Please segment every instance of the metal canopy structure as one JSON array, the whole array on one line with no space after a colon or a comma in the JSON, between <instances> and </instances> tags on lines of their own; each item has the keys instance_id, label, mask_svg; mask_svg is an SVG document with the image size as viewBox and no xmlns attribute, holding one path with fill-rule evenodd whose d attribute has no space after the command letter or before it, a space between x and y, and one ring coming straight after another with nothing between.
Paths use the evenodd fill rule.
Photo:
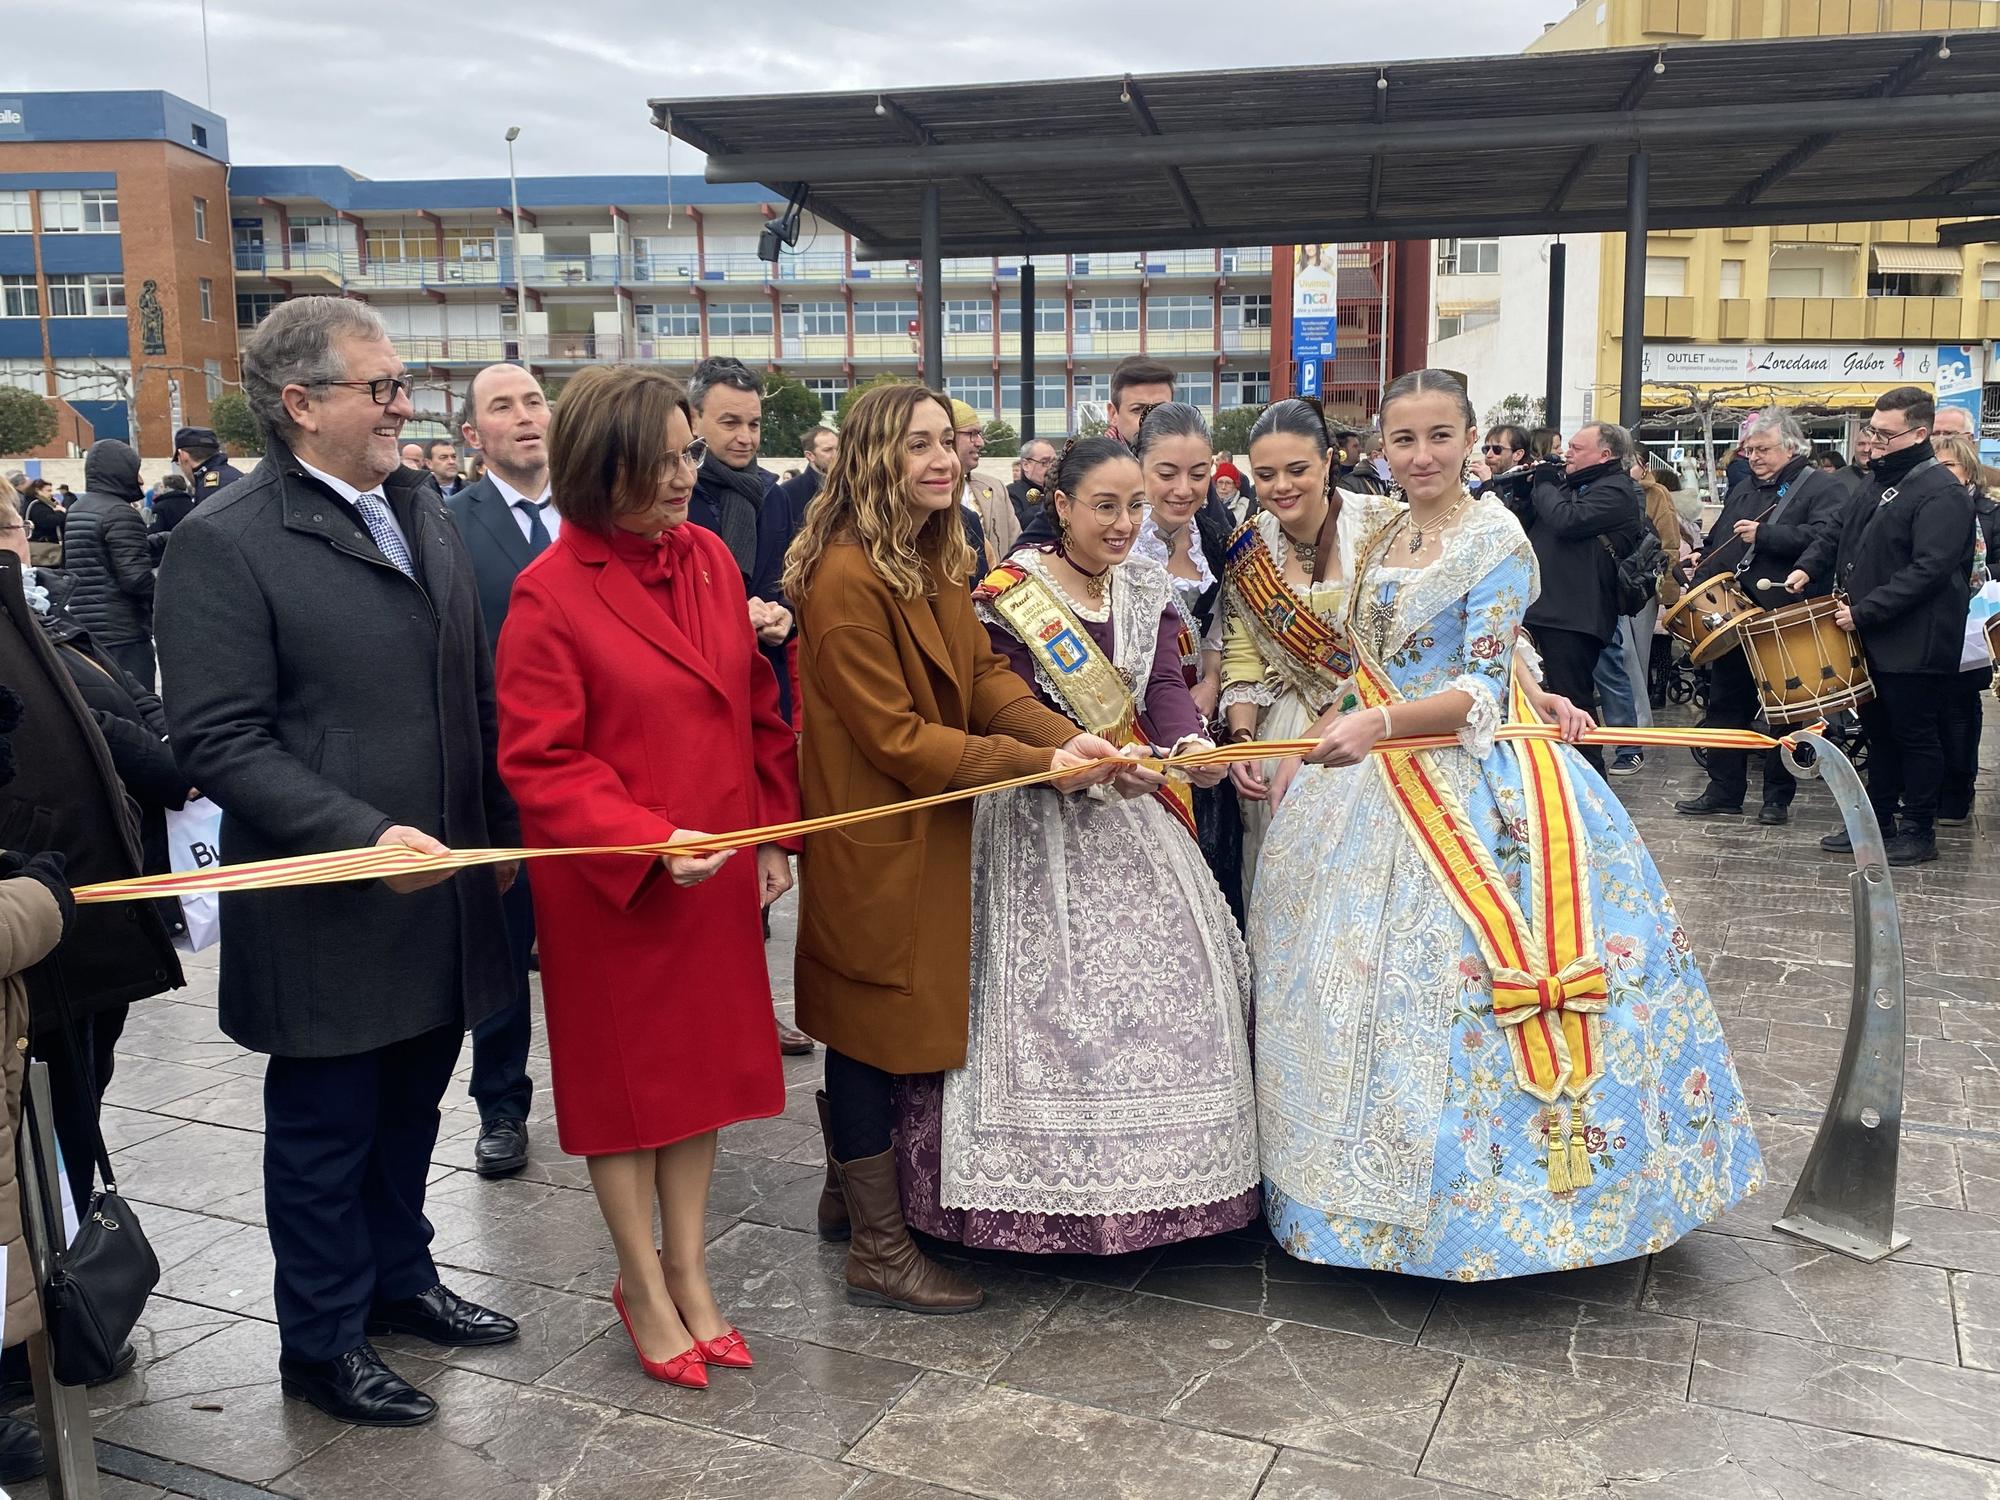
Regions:
<instances>
[{"instance_id":1,"label":"metal canopy structure","mask_svg":"<svg viewBox=\"0 0 2000 1500\"><path fill-rule=\"evenodd\" d=\"M706 153L710 183L760 183L782 194L807 186L811 211L854 236L863 259L1026 254L1588 232L1974 216L2000 212L2000 33L1901 33L863 92L650 101L655 125ZM1640 319L1627 319L1626 364L1636 378ZM1637 379L1623 397L1636 417Z\"/></svg>"}]
</instances>

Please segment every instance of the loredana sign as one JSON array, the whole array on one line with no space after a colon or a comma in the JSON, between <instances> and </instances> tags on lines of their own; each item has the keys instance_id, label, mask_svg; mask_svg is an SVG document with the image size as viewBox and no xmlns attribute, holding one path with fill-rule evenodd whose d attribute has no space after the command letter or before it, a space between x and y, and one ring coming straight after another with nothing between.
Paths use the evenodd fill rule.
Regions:
<instances>
[{"instance_id":1,"label":"loredana sign","mask_svg":"<svg viewBox=\"0 0 2000 1500\"><path fill-rule=\"evenodd\" d=\"M1744 345L1660 345L1648 345L1643 352L1643 379L1654 383L1841 384L1860 382L1931 384L1936 370L1937 346L1797 344L1774 346Z\"/></svg>"}]
</instances>

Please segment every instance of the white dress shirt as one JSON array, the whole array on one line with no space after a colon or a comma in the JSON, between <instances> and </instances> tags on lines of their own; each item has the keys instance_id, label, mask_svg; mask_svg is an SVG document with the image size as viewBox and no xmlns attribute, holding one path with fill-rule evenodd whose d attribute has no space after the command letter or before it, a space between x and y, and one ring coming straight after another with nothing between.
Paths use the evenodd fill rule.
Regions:
<instances>
[{"instance_id":1,"label":"white dress shirt","mask_svg":"<svg viewBox=\"0 0 2000 1500\"><path fill-rule=\"evenodd\" d=\"M546 483L538 497L529 497L509 484L489 467L488 475L509 509L524 538L532 540L532 528L529 515L519 507L524 504L533 504L541 507L541 518L550 541L556 540L560 533L561 519L550 504L551 488Z\"/></svg>"},{"instance_id":2,"label":"white dress shirt","mask_svg":"<svg viewBox=\"0 0 2000 1500\"><path fill-rule=\"evenodd\" d=\"M389 518L389 523L408 549L408 538L380 483L367 490L359 490L340 478L299 459L300 466L313 476L335 492L352 507L362 495L370 496L382 504Z\"/></svg>"}]
</instances>

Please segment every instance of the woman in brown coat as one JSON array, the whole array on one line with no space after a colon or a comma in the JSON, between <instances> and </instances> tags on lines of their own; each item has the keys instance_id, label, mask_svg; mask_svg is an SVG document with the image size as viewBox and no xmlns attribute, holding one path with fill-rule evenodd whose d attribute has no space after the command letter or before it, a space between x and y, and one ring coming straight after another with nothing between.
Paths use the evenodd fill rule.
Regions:
<instances>
[{"instance_id":1,"label":"woman in brown coat","mask_svg":"<svg viewBox=\"0 0 2000 1500\"><path fill-rule=\"evenodd\" d=\"M810 817L890 804L1116 755L1116 748L1045 707L993 649L971 606L951 408L943 398L913 383L877 387L860 398L843 424L840 454L787 557L784 594L798 607L803 734L799 765L803 810ZM812 835L805 841L796 970L797 1022L828 1047L822 1114L832 1171L820 1214L823 1236L852 1235L846 1274L850 1300L923 1312L967 1312L983 1300L977 1286L927 1260L910 1240L902 1215L891 1136L895 1077L962 1067L966 1056L969 980L972 804L969 800ZM1102 767L1059 782L1071 791L1109 778Z\"/></svg>"}]
</instances>

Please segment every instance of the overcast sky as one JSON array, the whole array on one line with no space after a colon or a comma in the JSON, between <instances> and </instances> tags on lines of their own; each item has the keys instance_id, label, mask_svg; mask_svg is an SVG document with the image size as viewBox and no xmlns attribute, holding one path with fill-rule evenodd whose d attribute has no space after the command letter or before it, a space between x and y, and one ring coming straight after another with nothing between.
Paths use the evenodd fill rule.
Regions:
<instances>
[{"instance_id":1,"label":"overcast sky","mask_svg":"<svg viewBox=\"0 0 2000 1500\"><path fill-rule=\"evenodd\" d=\"M234 161L248 165L334 161L372 178L505 175L504 129L520 124L517 163L522 176L665 170L666 138L649 125L648 97L806 91L1320 62L1356 62L1515 52L1569 8L1569 0L1159 0L1146 4L1067 0L553 0L330 0L315 6L272 0L206 0L213 101L204 86L200 0L0 0L0 92L82 89L167 89L228 118ZM677 144L673 169L692 169L698 159Z\"/></svg>"}]
</instances>

